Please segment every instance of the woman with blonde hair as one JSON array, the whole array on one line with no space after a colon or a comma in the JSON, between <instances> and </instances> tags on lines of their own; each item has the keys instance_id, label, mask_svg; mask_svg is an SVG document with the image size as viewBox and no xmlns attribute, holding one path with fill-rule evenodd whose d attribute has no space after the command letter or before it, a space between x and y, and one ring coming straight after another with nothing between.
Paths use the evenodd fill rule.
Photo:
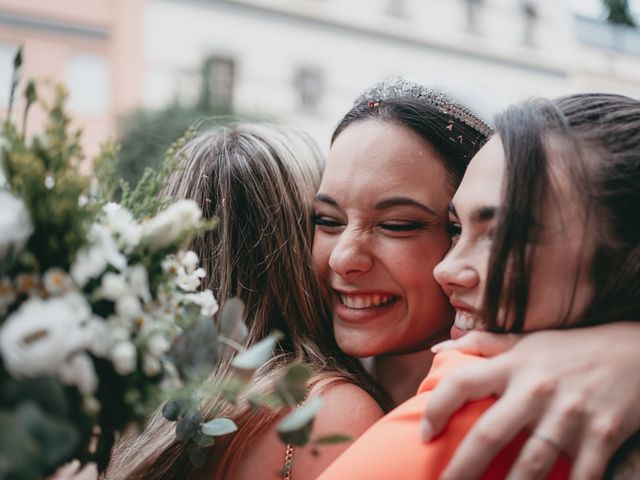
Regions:
<instances>
[{"instance_id":1,"label":"woman with blonde hair","mask_svg":"<svg viewBox=\"0 0 640 480\"><path fill-rule=\"evenodd\" d=\"M309 396L317 395L321 390L325 401L316 419L316 435L339 432L357 436L383 414L373 396L383 402L383 397L355 360L350 359L337 348L325 305L311 266L311 203L321 178L323 162L316 146L307 134L291 129L272 125L247 123L213 128L190 141L179 154L185 156L185 164L168 181L166 192L172 199L191 198L198 202L206 218L218 218L218 228L204 234L191 245L208 273L202 286L212 290L224 309L225 300L235 296L244 301L249 347L278 329L286 335L277 347L275 357L260 369L252 378L252 389L265 392L286 368L296 362L304 362L312 368L314 375L310 383ZM176 440L174 424L165 420L159 411L152 417L141 435L125 437L116 447L106 479L147 479L313 478L343 450L344 445L321 447L319 457L308 447L293 450L293 445L284 445L276 438L275 425L282 415L267 409L253 409L245 404L232 405L218 394L204 398L201 407L205 420L214 416L231 418L238 426L238 432L217 438L203 466L197 469L191 464L185 443ZM231 371L232 352L226 348L220 363L213 375L220 377ZM277 473L284 465L285 473Z\"/></svg>"}]
</instances>

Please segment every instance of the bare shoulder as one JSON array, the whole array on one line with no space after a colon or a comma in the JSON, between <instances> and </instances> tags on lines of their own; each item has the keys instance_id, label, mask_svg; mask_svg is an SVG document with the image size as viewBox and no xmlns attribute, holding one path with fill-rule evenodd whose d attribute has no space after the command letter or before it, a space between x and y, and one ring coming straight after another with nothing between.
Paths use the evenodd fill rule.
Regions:
<instances>
[{"instance_id":1,"label":"bare shoulder","mask_svg":"<svg viewBox=\"0 0 640 480\"><path fill-rule=\"evenodd\" d=\"M312 434L313 438L334 434L344 434L354 439L359 436L383 415L381 408L369 394L356 385L334 378L322 380L311 390L310 396L322 395L323 401L322 406L315 419ZM270 479L282 478L278 473L284 464L285 447L278 438L275 424L255 439L238 472L237 480L247 480L256 478L256 472L260 472L261 478ZM348 447L348 443L341 444L298 447L294 449L292 476L296 480L313 480L339 455Z\"/></svg>"}]
</instances>

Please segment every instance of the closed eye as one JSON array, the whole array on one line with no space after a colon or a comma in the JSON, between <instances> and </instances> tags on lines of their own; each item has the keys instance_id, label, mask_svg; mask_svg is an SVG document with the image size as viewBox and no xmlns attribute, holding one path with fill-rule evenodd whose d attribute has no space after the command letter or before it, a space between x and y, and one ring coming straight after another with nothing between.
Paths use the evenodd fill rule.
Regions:
<instances>
[{"instance_id":1,"label":"closed eye","mask_svg":"<svg viewBox=\"0 0 640 480\"><path fill-rule=\"evenodd\" d=\"M332 217L316 214L312 214L312 223L317 226L326 229L333 229L338 228L344 226L343 223Z\"/></svg>"},{"instance_id":2,"label":"closed eye","mask_svg":"<svg viewBox=\"0 0 640 480\"><path fill-rule=\"evenodd\" d=\"M387 222L379 225L379 227L385 230L393 232L408 232L412 231L417 230L424 227L424 224L419 222L401 222L395 223Z\"/></svg>"}]
</instances>

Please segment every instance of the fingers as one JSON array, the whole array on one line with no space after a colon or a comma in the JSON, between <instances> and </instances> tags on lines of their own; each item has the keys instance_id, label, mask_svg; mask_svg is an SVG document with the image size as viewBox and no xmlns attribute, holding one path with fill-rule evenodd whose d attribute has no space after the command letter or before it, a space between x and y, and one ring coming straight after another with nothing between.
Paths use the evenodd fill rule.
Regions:
<instances>
[{"instance_id":1,"label":"fingers","mask_svg":"<svg viewBox=\"0 0 640 480\"><path fill-rule=\"evenodd\" d=\"M517 435L528 423L534 412L526 408L522 397L507 393L483 414L467 434L459 446L440 479L455 480L477 478L485 471L497 453Z\"/></svg>"},{"instance_id":2,"label":"fingers","mask_svg":"<svg viewBox=\"0 0 640 480\"><path fill-rule=\"evenodd\" d=\"M575 480L593 480L602 478L609 460L617 449L632 432L624 421L604 412L594 420L585 434L572 468L570 479Z\"/></svg>"},{"instance_id":3,"label":"fingers","mask_svg":"<svg viewBox=\"0 0 640 480\"><path fill-rule=\"evenodd\" d=\"M440 343L433 346L431 350L435 353L448 350L456 349L468 354L486 357L492 357L510 350L522 337L521 335L511 334L495 334L487 332L473 331L456 340L448 340Z\"/></svg>"},{"instance_id":4,"label":"fingers","mask_svg":"<svg viewBox=\"0 0 640 480\"><path fill-rule=\"evenodd\" d=\"M502 371L502 363L494 360L488 360L482 362L474 363L459 369L442 381L432 392L425 410L422 426L422 441L428 441L440 433L451 417L456 411L469 401L487 397L493 395L499 395L503 392L507 376Z\"/></svg>"}]
</instances>

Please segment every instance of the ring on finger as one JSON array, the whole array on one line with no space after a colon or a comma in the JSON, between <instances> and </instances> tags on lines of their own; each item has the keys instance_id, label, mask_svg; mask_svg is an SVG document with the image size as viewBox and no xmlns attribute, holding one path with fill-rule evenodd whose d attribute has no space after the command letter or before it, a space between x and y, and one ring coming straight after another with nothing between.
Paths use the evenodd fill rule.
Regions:
<instances>
[{"instance_id":1,"label":"ring on finger","mask_svg":"<svg viewBox=\"0 0 640 480\"><path fill-rule=\"evenodd\" d=\"M544 434L537 431L533 432L531 436L537 438L541 440L558 451L559 452L563 452L564 450L563 446L557 441L555 440L551 437L545 434Z\"/></svg>"}]
</instances>

